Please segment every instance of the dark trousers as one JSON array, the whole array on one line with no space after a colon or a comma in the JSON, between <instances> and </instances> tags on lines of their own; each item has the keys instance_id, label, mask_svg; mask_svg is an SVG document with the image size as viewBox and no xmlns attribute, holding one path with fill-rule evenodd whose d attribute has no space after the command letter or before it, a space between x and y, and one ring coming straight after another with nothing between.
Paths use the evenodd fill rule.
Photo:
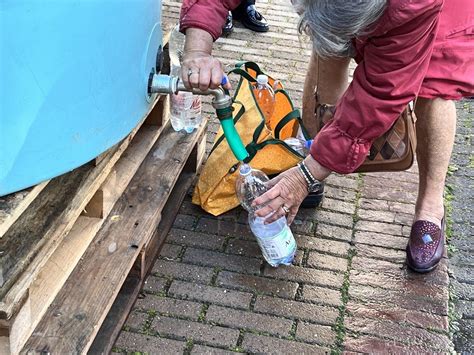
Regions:
<instances>
[{"instance_id":1,"label":"dark trousers","mask_svg":"<svg viewBox=\"0 0 474 355\"><path fill-rule=\"evenodd\" d=\"M245 11L247 7L251 5L255 5L255 0L242 0L240 4L233 12L234 15L245 14Z\"/></svg>"}]
</instances>

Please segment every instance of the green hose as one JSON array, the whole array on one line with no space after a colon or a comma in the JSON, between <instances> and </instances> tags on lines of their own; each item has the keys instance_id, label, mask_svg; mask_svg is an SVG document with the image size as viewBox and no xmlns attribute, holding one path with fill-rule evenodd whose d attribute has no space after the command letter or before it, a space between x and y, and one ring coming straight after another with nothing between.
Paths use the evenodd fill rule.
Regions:
<instances>
[{"instance_id":1,"label":"green hose","mask_svg":"<svg viewBox=\"0 0 474 355\"><path fill-rule=\"evenodd\" d=\"M234 125L232 114L232 109L230 106L229 108L219 109L215 109L222 126L224 135L234 155L238 161L244 161L249 155L245 147L242 142L240 137Z\"/></svg>"}]
</instances>

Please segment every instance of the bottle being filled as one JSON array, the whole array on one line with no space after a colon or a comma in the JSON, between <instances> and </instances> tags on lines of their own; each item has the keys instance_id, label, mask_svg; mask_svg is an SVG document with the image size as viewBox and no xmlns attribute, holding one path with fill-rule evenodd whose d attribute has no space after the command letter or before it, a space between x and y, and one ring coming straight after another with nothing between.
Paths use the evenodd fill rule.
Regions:
<instances>
[{"instance_id":1,"label":"bottle being filled","mask_svg":"<svg viewBox=\"0 0 474 355\"><path fill-rule=\"evenodd\" d=\"M253 91L256 99L264 117L266 126L270 130L272 130L271 123L271 119L274 111L275 105L275 96L274 92L272 88L268 82L268 76L264 75L257 75L257 81L253 87Z\"/></svg>"},{"instance_id":2,"label":"bottle being filled","mask_svg":"<svg viewBox=\"0 0 474 355\"><path fill-rule=\"evenodd\" d=\"M311 143L312 145L313 140L306 140L301 138L295 137L290 137L284 140L284 142L291 148L303 157L305 157L309 155L310 151Z\"/></svg>"},{"instance_id":3,"label":"bottle being filled","mask_svg":"<svg viewBox=\"0 0 474 355\"><path fill-rule=\"evenodd\" d=\"M240 174L236 181L236 190L237 196L241 204L249 213L248 219L250 227L257 240L259 246L265 259L272 267L276 267L280 265L291 265L294 259L297 247L296 242L284 216L277 220L269 224L264 223L266 218L258 217L255 213L256 209L251 206L254 199L266 192L267 188L265 184L269 180L268 176L261 171L256 169L252 169L248 164L241 164L240 169Z\"/></svg>"},{"instance_id":4,"label":"bottle being filled","mask_svg":"<svg viewBox=\"0 0 474 355\"><path fill-rule=\"evenodd\" d=\"M189 134L199 127L202 121L201 110L201 97L188 92L181 91L176 94L170 94L170 119L172 127L176 131L184 130ZM184 49L185 36L179 30L179 25L176 25L171 32L169 43L169 51L171 66L171 76L180 76L181 62Z\"/></svg>"}]
</instances>

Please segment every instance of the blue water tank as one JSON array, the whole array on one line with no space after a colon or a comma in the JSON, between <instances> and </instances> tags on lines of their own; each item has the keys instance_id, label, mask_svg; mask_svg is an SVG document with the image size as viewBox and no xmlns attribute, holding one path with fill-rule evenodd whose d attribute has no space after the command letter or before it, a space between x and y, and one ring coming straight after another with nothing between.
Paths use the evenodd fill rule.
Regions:
<instances>
[{"instance_id":1,"label":"blue water tank","mask_svg":"<svg viewBox=\"0 0 474 355\"><path fill-rule=\"evenodd\" d=\"M162 40L161 17L161 0L0 0L0 196L28 187L71 170L89 161L121 140L133 129L148 110L150 103L147 93L147 84L150 71L155 67L157 54Z\"/></svg>"}]
</instances>

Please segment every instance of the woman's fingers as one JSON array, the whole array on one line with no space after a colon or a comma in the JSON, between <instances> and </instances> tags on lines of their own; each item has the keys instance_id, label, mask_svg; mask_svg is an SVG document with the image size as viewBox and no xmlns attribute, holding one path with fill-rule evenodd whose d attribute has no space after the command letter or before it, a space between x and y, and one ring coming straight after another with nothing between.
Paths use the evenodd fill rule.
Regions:
<instances>
[{"instance_id":1,"label":"woman's fingers","mask_svg":"<svg viewBox=\"0 0 474 355\"><path fill-rule=\"evenodd\" d=\"M283 205L284 201L282 197L277 197L267 204L264 205L256 211L256 215L260 217L265 217L275 212L278 212L279 208Z\"/></svg>"},{"instance_id":2,"label":"woman's fingers","mask_svg":"<svg viewBox=\"0 0 474 355\"><path fill-rule=\"evenodd\" d=\"M293 222L296 216L299 209L299 206L294 207L293 205L290 209L290 211L287 216L287 221L288 225L291 225Z\"/></svg>"},{"instance_id":3,"label":"woman's fingers","mask_svg":"<svg viewBox=\"0 0 474 355\"><path fill-rule=\"evenodd\" d=\"M221 63L216 59L207 53L203 52L185 52L183 56L181 77L182 77L183 82L187 88L198 88L203 91L205 91L209 88L216 88L221 85L222 79L224 74ZM230 88L230 83L226 83L225 87Z\"/></svg>"},{"instance_id":4,"label":"woman's fingers","mask_svg":"<svg viewBox=\"0 0 474 355\"><path fill-rule=\"evenodd\" d=\"M269 190L265 193L260 196L253 201L252 206L256 206L263 205L267 204L269 201L273 200L279 196L280 196L280 190L278 185L276 185Z\"/></svg>"}]
</instances>

